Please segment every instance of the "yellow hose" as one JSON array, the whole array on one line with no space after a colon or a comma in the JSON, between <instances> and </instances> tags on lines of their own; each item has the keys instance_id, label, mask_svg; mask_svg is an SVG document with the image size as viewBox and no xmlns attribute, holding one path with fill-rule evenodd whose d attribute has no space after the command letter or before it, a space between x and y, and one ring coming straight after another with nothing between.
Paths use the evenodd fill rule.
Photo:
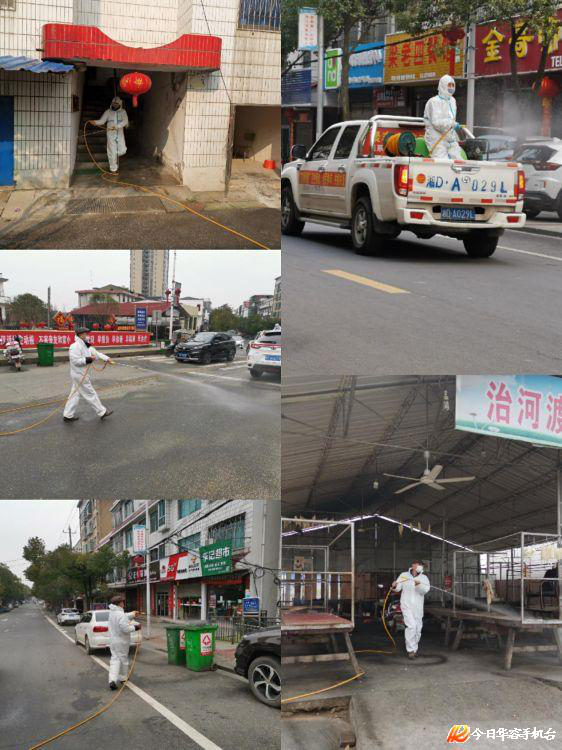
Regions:
<instances>
[{"instance_id":1,"label":"yellow hose","mask_svg":"<svg viewBox=\"0 0 562 750\"><path fill-rule=\"evenodd\" d=\"M92 161L101 173L101 178L111 183L135 188L146 193L160 198L180 207L186 211L232 234L248 241L261 249L270 249L265 245L254 239L209 217L162 193L157 192L138 184L123 181L114 179L113 173L104 169L96 160L92 153L88 142L86 129L90 121L86 121L83 130L84 140L90 157ZM107 129L96 126L102 131Z\"/></svg>"},{"instance_id":2,"label":"yellow hose","mask_svg":"<svg viewBox=\"0 0 562 750\"><path fill-rule=\"evenodd\" d=\"M67 402L77 389L78 390L87 376L91 368L99 372L103 371L107 365L107 360L101 368L97 368L91 364L87 366L80 382L71 392L61 405L61 403L45 417L38 421L30 425L13 431L5 432L0 432L0 437L11 436L30 430L45 423L50 419L65 406ZM33 407L24 407L28 409Z\"/></svg>"},{"instance_id":3,"label":"yellow hose","mask_svg":"<svg viewBox=\"0 0 562 750\"><path fill-rule=\"evenodd\" d=\"M119 697L123 690L126 684L124 681L114 697L103 707L93 714L63 731L30 747L29 750L36 750L69 733L97 717L108 710L115 702ZM141 641L140 638L137 642L133 659L129 672L127 676L127 681L130 679L134 669Z\"/></svg>"},{"instance_id":4,"label":"yellow hose","mask_svg":"<svg viewBox=\"0 0 562 750\"><path fill-rule=\"evenodd\" d=\"M318 690L302 694L281 700L281 704L284 704L323 693L349 683L365 675L365 671L361 671L352 677ZM388 599L393 588L389 588L384 601L381 616L382 623L387 635L393 644L393 650L391 651L372 649L366 649L356 650L355 653L368 653L393 654L396 650L396 644L394 639L387 627L384 616Z\"/></svg>"}]
</instances>

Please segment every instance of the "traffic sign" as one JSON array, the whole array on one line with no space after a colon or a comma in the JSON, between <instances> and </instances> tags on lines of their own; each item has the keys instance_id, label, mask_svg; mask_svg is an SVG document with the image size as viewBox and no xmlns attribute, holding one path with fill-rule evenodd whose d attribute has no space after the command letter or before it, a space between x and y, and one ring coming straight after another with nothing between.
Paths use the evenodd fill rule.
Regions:
<instances>
[{"instance_id":1,"label":"traffic sign","mask_svg":"<svg viewBox=\"0 0 562 750\"><path fill-rule=\"evenodd\" d=\"M260 602L259 597L245 597L243 600L243 614L259 614L260 610Z\"/></svg>"}]
</instances>

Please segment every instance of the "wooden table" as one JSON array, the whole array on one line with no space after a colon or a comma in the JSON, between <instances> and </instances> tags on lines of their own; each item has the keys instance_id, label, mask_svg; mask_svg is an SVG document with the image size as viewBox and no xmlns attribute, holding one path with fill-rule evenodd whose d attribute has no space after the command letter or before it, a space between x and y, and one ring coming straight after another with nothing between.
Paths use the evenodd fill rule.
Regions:
<instances>
[{"instance_id":1,"label":"wooden table","mask_svg":"<svg viewBox=\"0 0 562 750\"><path fill-rule=\"evenodd\" d=\"M281 621L282 642L284 640L301 643L328 642L332 648L332 652L324 654L306 654L295 656L282 656L282 663L287 664L350 660L356 674L361 671L349 636L354 627L351 621L329 613L297 610L282 612ZM342 633L346 647L346 652L338 652L336 637Z\"/></svg>"},{"instance_id":2,"label":"wooden table","mask_svg":"<svg viewBox=\"0 0 562 750\"><path fill-rule=\"evenodd\" d=\"M511 669L512 660L514 652L534 652L553 651L558 652L558 659L562 664L562 626L556 623L552 623L547 620L539 620L534 623L523 623L512 616L483 611L461 610L430 605L425 607L425 613L446 621L445 636L445 646L449 646L449 641L451 634L456 633L451 648L455 652L460 646L461 641L482 637L487 638L491 635L496 637L498 649L504 648L503 639L505 635L504 666L506 670ZM546 631L552 633L554 645L529 644L525 645L515 645L524 633L542 633Z\"/></svg>"}]
</instances>

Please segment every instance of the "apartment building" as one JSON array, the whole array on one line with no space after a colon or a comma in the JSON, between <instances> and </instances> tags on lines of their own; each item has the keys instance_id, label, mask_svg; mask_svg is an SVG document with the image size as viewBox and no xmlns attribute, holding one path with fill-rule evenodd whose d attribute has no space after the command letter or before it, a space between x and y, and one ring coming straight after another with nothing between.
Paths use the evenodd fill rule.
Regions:
<instances>
[{"instance_id":1,"label":"apartment building","mask_svg":"<svg viewBox=\"0 0 562 750\"><path fill-rule=\"evenodd\" d=\"M80 532L80 551L85 553L88 552L94 552L99 548L100 542L103 539L109 534L112 528L112 515L110 509L113 501L108 499L89 499L78 501Z\"/></svg>"},{"instance_id":2,"label":"apartment building","mask_svg":"<svg viewBox=\"0 0 562 750\"><path fill-rule=\"evenodd\" d=\"M274 571L278 567L280 512L279 502L246 500L218 501L192 499L147 501L131 500L116 500L112 507L113 528L103 543L111 544L116 554L128 549L131 562L127 570L116 571L109 584L111 588L125 593L128 607L146 612L146 587L147 565L144 552L134 550L134 525L145 525L148 514L148 574L150 581L150 610L155 615L187 620L195 620L218 616L229 616L240 613L244 596L259 597L261 611L272 617L276 616L278 596ZM214 574L205 563L206 556L214 555L219 548L220 572ZM227 548L229 554L222 556Z\"/></svg>"},{"instance_id":3,"label":"apartment building","mask_svg":"<svg viewBox=\"0 0 562 750\"><path fill-rule=\"evenodd\" d=\"M137 157L151 157L173 170L179 182L195 191L223 189L228 181L234 155L257 160L280 159L280 0L180 0L49 0L0 0L0 125L7 156L0 171L0 184L26 188L67 187L86 148L80 134L86 121L101 116L116 91L122 97L132 125L127 133L129 164ZM132 97L119 88L122 76L135 70L149 76L152 86L135 107Z\"/></svg>"},{"instance_id":4,"label":"apartment building","mask_svg":"<svg viewBox=\"0 0 562 750\"><path fill-rule=\"evenodd\" d=\"M130 254L130 290L145 297L152 297L163 299L168 288L169 266L169 250L131 249Z\"/></svg>"}]
</instances>

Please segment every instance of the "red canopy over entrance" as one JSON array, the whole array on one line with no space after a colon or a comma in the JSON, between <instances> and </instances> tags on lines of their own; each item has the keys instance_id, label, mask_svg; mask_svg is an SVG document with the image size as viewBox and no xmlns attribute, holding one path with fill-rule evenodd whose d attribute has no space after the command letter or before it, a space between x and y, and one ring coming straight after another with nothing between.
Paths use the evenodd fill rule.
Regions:
<instances>
[{"instance_id":1,"label":"red canopy over entrance","mask_svg":"<svg viewBox=\"0 0 562 750\"><path fill-rule=\"evenodd\" d=\"M170 44L150 49L126 46L113 40L96 27L67 24L45 24L43 28L43 60L62 60L104 67L118 67L122 69L136 69L174 71L197 70L216 70L220 68L221 52L221 38L207 35L185 34Z\"/></svg>"}]
</instances>

